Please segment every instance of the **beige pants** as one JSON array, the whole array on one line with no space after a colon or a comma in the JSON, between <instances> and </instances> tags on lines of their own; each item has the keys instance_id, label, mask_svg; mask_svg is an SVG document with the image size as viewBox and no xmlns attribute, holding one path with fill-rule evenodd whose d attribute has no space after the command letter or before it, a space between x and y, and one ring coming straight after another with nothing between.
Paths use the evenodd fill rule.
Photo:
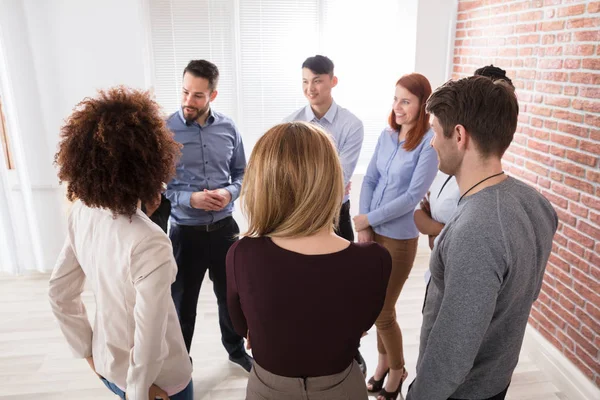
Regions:
<instances>
[{"instance_id":1,"label":"beige pants","mask_svg":"<svg viewBox=\"0 0 600 400\"><path fill-rule=\"evenodd\" d=\"M364 378L355 360L347 369L340 373L328 376L304 378L295 378L285 377L273 374L260 367L255 361L249 377L246 396L246 400L364 400L368 398Z\"/></svg>"},{"instance_id":2,"label":"beige pants","mask_svg":"<svg viewBox=\"0 0 600 400\"><path fill-rule=\"evenodd\" d=\"M398 370L404 367L403 343L401 331L396 319L395 307L403 286L407 279L412 268L416 255L418 243L418 238L403 240L398 240L375 234L375 241L386 248L390 253L392 260L392 269L386 293L384 305L380 314L375 323L377 330L377 345L379 354L387 354L388 362L391 369Z\"/></svg>"}]
</instances>

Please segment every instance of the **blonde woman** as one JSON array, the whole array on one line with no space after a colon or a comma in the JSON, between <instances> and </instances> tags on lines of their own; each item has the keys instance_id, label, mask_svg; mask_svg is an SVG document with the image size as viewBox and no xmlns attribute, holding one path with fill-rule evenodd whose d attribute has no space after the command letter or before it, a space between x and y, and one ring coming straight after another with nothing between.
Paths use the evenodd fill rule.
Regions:
<instances>
[{"instance_id":1,"label":"blonde woman","mask_svg":"<svg viewBox=\"0 0 600 400\"><path fill-rule=\"evenodd\" d=\"M344 192L342 169L334 146L328 135L321 129L303 122L280 124L269 130L256 144L247 168L241 194L243 208L250 224L245 237L232 246L227 257L228 306L234 327L240 335L250 336L255 360L247 388L247 399L336 399L367 399L367 393L363 376L354 358L362 334L372 326L381 310L391 269L391 257L383 247L375 243L358 244L349 242L334 233Z\"/></svg>"}]
</instances>

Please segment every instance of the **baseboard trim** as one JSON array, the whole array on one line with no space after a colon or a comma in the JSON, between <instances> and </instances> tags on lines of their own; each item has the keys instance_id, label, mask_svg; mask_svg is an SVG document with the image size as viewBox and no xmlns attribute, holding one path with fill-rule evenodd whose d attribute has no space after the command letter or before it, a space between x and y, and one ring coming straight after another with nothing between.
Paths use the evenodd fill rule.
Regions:
<instances>
[{"instance_id":1,"label":"baseboard trim","mask_svg":"<svg viewBox=\"0 0 600 400\"><path fill-rule=\"evenodd\" d=\"M526 351L539 368L549 375L552 379L553 384L571 400L593 400L600 399L600 389L565 356L532 327L528 325L526 331L524 339L524 347Z\"/></svg>"}]
</instances>

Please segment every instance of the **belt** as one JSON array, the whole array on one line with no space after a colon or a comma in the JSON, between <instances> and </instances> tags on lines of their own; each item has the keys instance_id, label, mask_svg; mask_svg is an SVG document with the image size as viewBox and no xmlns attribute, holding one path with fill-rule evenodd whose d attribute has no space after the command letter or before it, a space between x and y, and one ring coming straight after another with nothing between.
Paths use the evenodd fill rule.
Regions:
<instances>
[{"instance_id":1,"label":"belt","mask_svg":"<svg viewBox=\"0 0 600 400\"><path fill-rule=\"evenodd\" d=\"M202 225L180 225L181 228L194 230L195 231L206 232L210 232L218 230L226 226L233 220L233 216L229 216L212 224Z\"/></svg>"}]
</instances>

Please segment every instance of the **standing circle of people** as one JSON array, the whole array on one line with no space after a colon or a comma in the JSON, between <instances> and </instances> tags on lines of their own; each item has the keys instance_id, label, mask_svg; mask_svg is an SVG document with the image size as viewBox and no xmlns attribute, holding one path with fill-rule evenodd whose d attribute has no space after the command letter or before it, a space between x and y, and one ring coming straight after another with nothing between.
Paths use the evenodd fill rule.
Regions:
<instances>
[{"instance_id":1,"label":"standing circle of people","mask_svg":"<svg viewBox=\"0 0 600 400\"><path fill-rule=\"evenodd\" d=\"M365 134L362 120L333 100L332 90L339 83L331 59L317 54L302 63L302 88L308 104L267 131L257 142L247 163L241 134L232 119L211 108L218 94L219 68L207 60L190 60L182 75L181 107L164 121L151 94L118 86L81 101L63 127L55 161L71 202L67 236L49 283L50 306L75 357L84 358L107 388L122 399L193 399L191 346L195 335L199 292L207 272L217 301L221 341L230 361L249 373L246 399L366 399L370 391L379 400L397 399L407 378L402 332L394 309L415 261L420 233L428 237L431 250L416 373L408 388L406 400L504 400L517 362L531 306L538 296L559 219L550 203L534 189L503 172L501 160L516 131L519 108L513 85L503 70L491 65L478 69L473 77L450 81L433 91L427 78L417 72L402 76L397 82L387 126L380 135L362 183L358 215L351 217L350 190ZM378 361L370 379L359 341L374 324L376 328ZM93 328L81 297L86 281L97 302ZM238 198L249 225L242 234L231 213Z\"/></svg>"}]
</instances>

